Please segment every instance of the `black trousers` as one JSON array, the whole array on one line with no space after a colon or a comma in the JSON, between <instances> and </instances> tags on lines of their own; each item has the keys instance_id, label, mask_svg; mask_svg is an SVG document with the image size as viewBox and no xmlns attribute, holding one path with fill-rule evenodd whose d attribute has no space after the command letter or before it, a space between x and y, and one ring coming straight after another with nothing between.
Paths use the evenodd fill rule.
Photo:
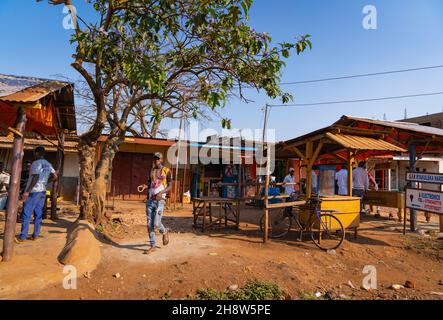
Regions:
<instances>
[{"instance_id":1,"label":"black trousers","mask_svg":"<svg viewBox=\"0 0 443 320\"><path fill-rule=\"evenodd\" d=\"M359 197L361 198L360 205L361 203L360 209L362 213L364 210L364 198L366 191L363 189L353 189L352 191L352 195L355 197Z\"/></svg>"}]
</instances>

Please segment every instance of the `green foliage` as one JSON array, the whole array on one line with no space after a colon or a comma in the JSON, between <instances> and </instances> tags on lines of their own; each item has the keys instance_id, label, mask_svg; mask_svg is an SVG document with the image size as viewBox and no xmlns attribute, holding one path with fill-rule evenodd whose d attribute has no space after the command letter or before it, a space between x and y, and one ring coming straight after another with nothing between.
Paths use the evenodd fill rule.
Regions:
<instances>
[{"instance_id":1,"label":"green foliage","mask_svg":"<svg viewBox=\"0 0 443 320\"><path fill-rule=\"evenodd\" d=\"M282 300L284 297L284 292L276 284L255 280L253 281L248 281L245 287L241 288L236 291L225 291L221 292L214 289L201 289L197 291L197 295L192 298L200 300Z\"/></svg>"},{"instance_id":2,"label":"green foliage","mask_svg":"<svg viewBox=\"0 0 443 320\"><path fill-rule=\"evenodd\" d=\"M293 49L298 55L312 46L309 35L296 38L294 42L286 42L273 46L271 37L266 33L258 32L248 25L249 11L254 0L88 0L100 18L95 21L80 20L79 28L72 36L71 42L76 46L75 58L77 63L87 62L93 66L88 83L97 100L100 94L107 95L116 86L124 84L135 99L128 99L134 106L141 100L156 100L158 105L165 105L177 108L188 105L187 113L196 117L206 106L211 109L222 108L232 93L244 98L241 88L245 86L265 91L271 99L280 98L285 104L292 99L291 95L282 91L279 85L285 58L289 58ZM166 115L154 110L154 117L162 117ZM231 124L225 121L222 125L227 127Z\"/></svg>"}]
</instances>

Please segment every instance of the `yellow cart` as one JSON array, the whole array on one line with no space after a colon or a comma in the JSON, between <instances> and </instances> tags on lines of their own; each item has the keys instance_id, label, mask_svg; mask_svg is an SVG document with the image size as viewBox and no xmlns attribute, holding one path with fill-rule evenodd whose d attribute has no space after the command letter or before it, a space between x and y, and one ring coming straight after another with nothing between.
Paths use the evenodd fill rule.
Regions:
<instances>
[{"instance_id":1,"label":"yellow cart","mask_svg":"<svg viewBox=\"0 0 443 320\"><path fill-rule=\"evenodd\" d=\"M343 225L344 229L347 230L352 229L354 232L356 238L357 238L359 225L360 225L360 198L356 197L342 196L326 196L324 197L320 197L321 202L320 205L320 210L328 210L335 211L333 215L337 217ZM300 221L303 223L307 223L313 209L305 206L300 208Z\"/></svg>"}]
</instances>

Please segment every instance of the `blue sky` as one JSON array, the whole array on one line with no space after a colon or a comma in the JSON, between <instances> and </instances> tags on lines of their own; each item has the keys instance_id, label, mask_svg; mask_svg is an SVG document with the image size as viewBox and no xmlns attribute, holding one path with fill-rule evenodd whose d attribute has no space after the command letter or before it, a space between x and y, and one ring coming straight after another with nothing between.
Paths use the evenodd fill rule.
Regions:
<instances>
[{"instance_id":1,"label":"blue sky","mask_svg":"<svg viewBox=\"0 0 443 320\"><path fill-rule=\"evenodd\" d=\"M296 35L311 33L314 48L299 57L293 56L288 60L282 80L286 82L436 65L443 65L443 0L255 0L251 10L251 25L259 31L269 31L275 42L293 40ZM34 0L0 0L0 73L46 77L60 74L74 79L78 77L70 65L73 49L69 44L70 32L62 27L63 14L62 7L55 7L42 3L37 4ZM273 109L270 116L270 128L275 128L278 140L294 137L330 124L344 114L382 119L384 115L390 120L402 119L406 107L410 116L443 111L443 96L421 98L364 103L307 107L296 107ZM303 103L381 97L443 91L443 68L410 73L283 87L290 92L295 96L295 103ZM234 99L229 102L221 114L232 119L233 128L261 128L263 115L261 110L266 103L273 103L265 95L249 91L249 97L255 102L246 104ZM366 30L362 27L363 7L368 4L375 5L378 15L378 30ZM79 15L86 18L92 14L85 0L74 0ZM209 126L219 128L218 120ZM175 125L167 120L166 127Z\"/></svg>"}]
</instances>

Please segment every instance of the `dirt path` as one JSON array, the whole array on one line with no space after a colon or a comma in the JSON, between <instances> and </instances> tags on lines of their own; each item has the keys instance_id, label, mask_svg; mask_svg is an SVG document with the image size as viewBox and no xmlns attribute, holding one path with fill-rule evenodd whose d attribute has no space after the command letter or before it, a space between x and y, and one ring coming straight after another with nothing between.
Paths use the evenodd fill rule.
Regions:
<instances>
[{"instance_id":1,"label":"dirt path","mask_svg":"<svg viewBox=\"0 0 443 320\"><path fill-rule=\"evenodd\" d=\"M165 223L172 231L169 245L149 255L142 254L147 244L147 234L142 206L135 203L120 209L121 214L116 214L116 219L105 232L112 235L112 241L104 241L102 249L102 262L96 271L79 279L77 290L63 290L60 284L51 285L46 291L44 299L142 299L181 298L195 294L199 288L213 288L224 291L231 283L241 286L251 279L257 279L275 282L289 294L292 299L312 297L315 292L330 293L334 298L355 299L443 299L438 293L443 291L442 243L429 237L410 235L405 237L399 232L401 225L394 221L365 218L358 240L350 238L335 254L320 251L308 242L300 243L295 241L296 233L289 235L287 239L263 245L255 223L260 212L249 210L244 213L240 231L230 230L214 231L204 234L193 230L189 209L168 214ZM378 289L371 292L362 289L363 269L367 265L376 266ZM404 284L409 280L416 288L396 290L389 289L392 284ZM28 299L42 298L37 293L20 296ZM435 222L426 228L435 228Z\"/></svg>"},{"instance_id":2,"label":"dirt path","mask_svg":"<svg viewBox=\"0 0 443 320\"><path fill-rule=\"evenodd\" d=\"M63 265L58 262L57 258L66 243L66 232L67 228L75 219L75 217L66 215L61 220L56 223L50 220L43 220L41 239L34 241L27 241L23 244L15 246L13 261L6 263L0 263L0 299L7 298L14 298L19 297L24 294L36 293L36 297L42 297L41 292L50 284L61 284L64 276L63 271ZM3 245L4 216L0 217L0 249ZM16 234L20 232L20 224L17 224ZM33 225L30 226L32 232Z\"/></svg>"}]
</instances>

